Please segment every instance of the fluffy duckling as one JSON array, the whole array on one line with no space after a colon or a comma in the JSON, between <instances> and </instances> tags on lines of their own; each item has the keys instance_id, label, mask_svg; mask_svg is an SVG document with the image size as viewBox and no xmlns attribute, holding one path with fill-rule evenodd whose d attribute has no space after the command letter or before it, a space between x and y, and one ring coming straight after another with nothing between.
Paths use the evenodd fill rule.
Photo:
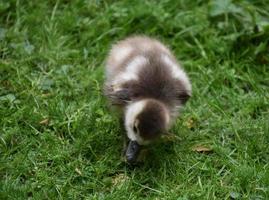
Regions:
<instances>
[{"instance_id":1,"label":"fluffy duckling","mask_svg":"<svg viewBox=\"0 0 269 200\"><path fill-rule=\"evenodd\" d=\"M179 108L184 105L191 95L191 84L187 75L175 59L168 47L155 39L143 36L134 36L123 40L114 45L111 50L107 59L106 66L106 71L105 94L113 105L118 106L122 111L127 135L130 141L126 153L126 158L129 163L135 162L141 146L146 145L158 138L167 131L179 113Z\"/></svg>"}]
</instances>

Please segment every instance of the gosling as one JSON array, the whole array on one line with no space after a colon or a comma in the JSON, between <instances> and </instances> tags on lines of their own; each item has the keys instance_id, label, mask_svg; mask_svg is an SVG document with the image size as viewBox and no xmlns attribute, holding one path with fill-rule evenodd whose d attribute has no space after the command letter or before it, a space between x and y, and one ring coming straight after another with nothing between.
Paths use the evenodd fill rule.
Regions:
<instances>
[{"instance_id":1,"label":"gosling","mask_svg":"<svg viewBox=\"0 0 269 200\"><path fill-rule=\"evenodd\" d=\"M179 114L180 109L187 102L191 95L191 84L187 75L171 52L168 47L163 44L158 40L144 36L134 36L125 39L115 44L112 48L106 61L106 78L104 88L105 95L109 100L111 104L120 108L128 138L130 141L126 151L126 156L127 162L132 163L136 161L141 146L146 145L157 139L163 134L167 133L169 128Z\"/></svg>"}]
</instances>

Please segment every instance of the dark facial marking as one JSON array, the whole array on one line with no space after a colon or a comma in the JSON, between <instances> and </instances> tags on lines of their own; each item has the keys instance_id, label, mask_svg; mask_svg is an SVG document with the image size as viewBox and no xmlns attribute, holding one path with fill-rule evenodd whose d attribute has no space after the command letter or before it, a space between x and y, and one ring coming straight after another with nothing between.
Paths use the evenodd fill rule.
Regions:
<instances>
[{"instance_id":1,"label":"dark facial marking","mask_svg":"<svg viewBox=\"0 0 269 200\"><path fill-rule=\"evenodd\" d=\"M159 137L164 130L165 128L165 119L164 110L162 106L158 103L155 101L149 101L146 105L143 111L136 117L139 121L138 127L140 136L144 139L147 140L152 140Z\"/></svg>"},{"instance_id":2,"label":"dark facial marking","mask_svg":"<svg viewBox=\"0 0 269 200\"><path fill-rule=\"evenodd\" d=\"M133 129L136 134L137 132L138 131L136 126L134 125Z\"/></svg>"}]
</instances>

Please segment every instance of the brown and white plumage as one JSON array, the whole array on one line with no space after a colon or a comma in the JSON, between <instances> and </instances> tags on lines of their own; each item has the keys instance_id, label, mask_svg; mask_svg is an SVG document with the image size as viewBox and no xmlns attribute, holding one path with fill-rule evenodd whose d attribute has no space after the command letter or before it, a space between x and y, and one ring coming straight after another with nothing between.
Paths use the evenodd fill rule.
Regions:
<instances>
[{"instance_id":1,"label":"brown and white plumage","mask_svg":"<svg viewBox=\"0 0 269 200\"><path fill-rule=\"evenodd\" d=\"M112 104L117 105L123 110L126 130L128 138L132 141L136 141L141 145L146 144L158 137L168 129L171 123L178 114L180 106L183 106L191 95L191 84L188 77L168 48L160 42L152 38L141 36L134 36L119 42L113 46L109 54L106 65L106 71L105 94L108 97Z\"/></svg>"}]
</instances>

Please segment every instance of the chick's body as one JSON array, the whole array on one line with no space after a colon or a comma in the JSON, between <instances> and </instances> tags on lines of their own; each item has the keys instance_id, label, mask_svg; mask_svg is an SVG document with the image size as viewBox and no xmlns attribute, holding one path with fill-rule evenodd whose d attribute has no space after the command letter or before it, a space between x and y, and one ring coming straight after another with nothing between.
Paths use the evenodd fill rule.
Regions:
<instances>
[{"instance_id":1,"label":"chick's body","mask_svg":"<svg viewBox=\"0 0 269 200\"><path fill-rule=\"evenodd\" d=\"M166 131L171 123L178 113L178 109L187 101L191 94L191 84L186 74L177 62L175 58L167 47L160 42L151 38L140 36L131 37L119 42L113 46L109 54L106 65L106 71L105 94L113 105L117 105L123 110L126 130L128 138L133 141L137 141L141 145L148 143L156 138Z\"/></svg>"}]
</instances>

